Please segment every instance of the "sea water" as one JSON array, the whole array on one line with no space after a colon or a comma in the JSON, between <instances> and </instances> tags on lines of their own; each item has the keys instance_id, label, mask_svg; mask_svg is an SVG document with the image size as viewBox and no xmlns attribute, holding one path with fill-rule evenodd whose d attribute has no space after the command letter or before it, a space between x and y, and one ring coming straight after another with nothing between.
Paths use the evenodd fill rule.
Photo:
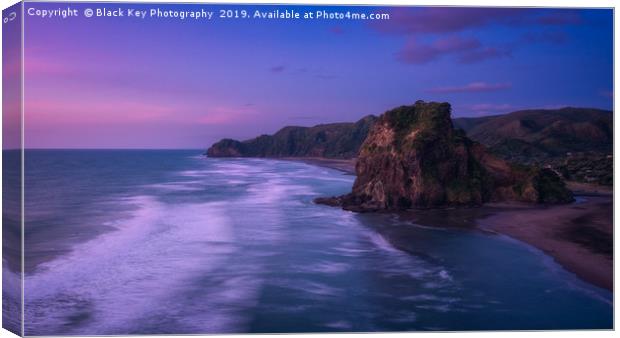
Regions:
<instances>
[{"instance_id":1,"label":"sea water","mask_svg":"<svg viewBox=\"0 0 620 338\"><path fill-rule=\"evenodd\" d=\"M417 226L387 214L357 214L313 203L313 198L348 193L355 177L332 169L297 162L261 159L209 159L196 150L29 150L25 154L25 240L24 319L26 335L85 335L183 333L390 331L415 330L508 330L612 328L612 294L581 281L539 251L507 237L469 229ZM5 264L4 274L16 274L15 265ZM391 244L398 240L399 250Z\"/></svg>"}]
</instances>

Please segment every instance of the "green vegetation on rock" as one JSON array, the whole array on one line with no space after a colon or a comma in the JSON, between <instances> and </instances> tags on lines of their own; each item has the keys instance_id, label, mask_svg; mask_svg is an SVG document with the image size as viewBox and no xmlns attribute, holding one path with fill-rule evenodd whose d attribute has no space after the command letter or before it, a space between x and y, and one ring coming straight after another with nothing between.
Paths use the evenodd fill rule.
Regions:
<instances>
[{"instance_id":1,"label":"green vegetation on rock","mask_svg":"<svg viewBox=\"0 0 620 338\"><path fill-rule=\"evenodd\" d=\"M273 135L263 135L253 139L242 141L224 139L211 146L207 151L207 155L211 157L314 157L337 158L352 158L356 156L360 146L366 137L369 129L377 117L367 116L355 123L344 123L324 124L311 127L297 127L291 126L282 128Z\"/></svg>"}]
</instances>

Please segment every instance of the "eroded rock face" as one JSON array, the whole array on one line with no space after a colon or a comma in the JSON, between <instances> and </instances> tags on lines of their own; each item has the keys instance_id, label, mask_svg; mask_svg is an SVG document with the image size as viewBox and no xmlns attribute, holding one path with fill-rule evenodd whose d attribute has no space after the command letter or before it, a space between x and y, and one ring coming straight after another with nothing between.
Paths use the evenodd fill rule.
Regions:
<instances>
[{"instance_id":1,"label":"eroded rock face","mask_svg":"<svg viewBox=\"0 0 620 338\"><path fill-rule=\"evenodd\" d=\"M479 205L491 201L518 201L542 203L556 203L572 201L572 195L565 187L563 182L552 170L529 167L517 167L489 154L483 146L467 138L463 132L453 128L451 117L451 106L447 103L417 101L414 105L399 107L382 114L372 127L359 152L356 168L357 177L351 193L343 196L317 199L317 203L339 205L348 210L361 211L394 210L460 205Z\"/></svg>"},{"instance_id":2,"label":"eroded rock face","mask_svg":"<svg viewBox=\"0 0 620 338\"><path fill-rule=\"evenodd\" d=\"M323 124L311 127L297 127L291 126L282 128L273 135L264 135L245 141L240 141L229 139L224 139L212 145L206 152L209 157L318 157L347 159L353 157L357 154L362 143L367 136L369 130L377 117L367 116L354 123L341 123Z\"/></svg>"},{"instance_id":3,"label":"eroded rock face","mask_svg":"<svg viewBox=\"0 0 620 338\"><path fill-rule=\"evenodd\" d=\"M207 151L208 156L215 157L240 157L244 156L245 152L245 145L241 142L231 139L223 139L211 147Z\"/></svg>"}]
</instances>

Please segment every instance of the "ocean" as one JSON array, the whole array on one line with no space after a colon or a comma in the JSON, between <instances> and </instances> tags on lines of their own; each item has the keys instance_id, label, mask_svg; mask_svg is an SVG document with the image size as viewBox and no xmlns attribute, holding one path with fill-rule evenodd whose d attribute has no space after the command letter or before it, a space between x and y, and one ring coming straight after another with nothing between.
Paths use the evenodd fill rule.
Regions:
<instances>
[{"instance_id":1,"label":"ocean","mask_svg":"<svg viewBox=\"0 0 620 338\"><path fill-rule=\"evenodd\" d=\"M509 237L471 229L420 226L388 214L358 214L312 203L313 198L348 193L355 177L332 169L297 162L263 159L216 159L203 157L200 150L27 150L25 156L25 335L70 335L303 332L446 330L519 330L612 328L612 293L581 281L541 252ZM17 273L5 263L4 275ZM392 244L399 236L399 250Z\"/></svg>"}]
</instances>

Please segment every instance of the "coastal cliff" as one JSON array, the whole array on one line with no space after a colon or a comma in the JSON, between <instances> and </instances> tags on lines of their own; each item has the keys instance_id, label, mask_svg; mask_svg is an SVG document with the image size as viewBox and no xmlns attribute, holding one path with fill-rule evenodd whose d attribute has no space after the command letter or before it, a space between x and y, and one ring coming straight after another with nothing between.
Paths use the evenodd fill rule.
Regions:
<instances>
[{"instance_id":1,"label":"coastal cliff","mask_svg":"<svg viewBox=\"0 0 620 338\"><path fill-rule=\"evenodd\" d=\"M611 186L613 182L613 123L611 111L588 108L565 107L558 109L537 109L517 111L503 115L457 118L451 120L455 129L464 129L467 137L485 146L488 152L511 163L551 168L566 180L584 183ZM224 139L211 146L206 153L211 157L281 157L339 160L353 160L357 154L371 127L377 118L371 115L353 123L324 124L311 127L286 127L272 135L265 135L245 141Z\"/></svg>"},{"instance_id":2,"label":"coastal cliff","mask_svg":"<svg viewBox=\"0 0 620 338\"><path fill-rule=\"evenodd\" d=\"M375 116L369 115L354 123L343 123L323 124L311 127L303 127L289 126L281 129L273 135L262 135L253 139L242 141L230 139L224 139L212 145L205 153L210 157L316 157L346 159L355 157L361 145L366 138L370 128L376 120Z\"/></svg>"},{"instance_id":3,"label":"coastal cliff","mask_svg":"<svg viewBox=\"0 0 620 338\"><path fill-rule=\"evenodd\" d=\"M417 101L414 105L399 107L386 112L377 119L371 128L359 151L356 167L356 179L351 193L343 196L315 199L317 203L339 206L354 211L400 210L412 208L424 208L457 205L478 205L493 201L517 201L539 203L560 203L573 201L573 197L560 177L553 170L527 166L514 165L487 152L484 146L468 138L462 130L454 128L451 119L451 106L447 103Z\"/></svg>"}]
</instances>

